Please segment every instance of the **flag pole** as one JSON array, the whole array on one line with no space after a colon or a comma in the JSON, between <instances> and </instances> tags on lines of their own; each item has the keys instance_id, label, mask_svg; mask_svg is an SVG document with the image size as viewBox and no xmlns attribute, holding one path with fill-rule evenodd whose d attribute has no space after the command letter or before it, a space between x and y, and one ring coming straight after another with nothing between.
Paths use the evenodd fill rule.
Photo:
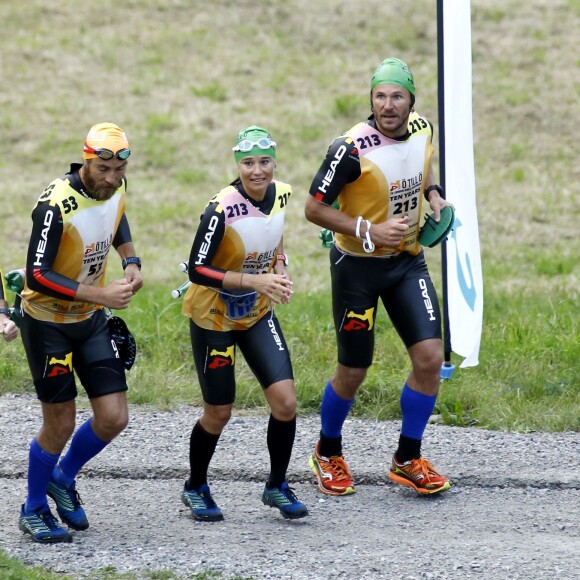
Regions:
<instances>
[{"instance_id":1,"label":"flag pole","mask_svg":"<svg viewBox=\"0 0 580 580\"><path fill-rule=\"evenodd\" d=\"M437 55L438 77L438 116L439 138L439 154L440 164L439 168L440 182L445 196L446 178L445 169L446 165L445 148L445 98L444 53L444 21L443 8L444 0L437 0ZM440 374L441 380L450 379L456 367L451 362L451 342L449 318L448 303L447 270L447 240L445 239L441 244L442 281L443 311L443 334L444 360Z\"/></svg>"}]
</instances>

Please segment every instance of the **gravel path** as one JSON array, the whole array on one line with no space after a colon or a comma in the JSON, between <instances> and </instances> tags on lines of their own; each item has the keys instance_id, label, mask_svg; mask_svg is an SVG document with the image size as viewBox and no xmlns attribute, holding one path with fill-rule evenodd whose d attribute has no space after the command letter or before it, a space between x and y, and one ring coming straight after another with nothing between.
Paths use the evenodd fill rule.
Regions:
<instances>
[{"instance_id":1,"label":"gravel path","mask_svg":"<svg viewBox=\"0 0 580 580\"><path fill-rule=\"evenodd\" d=\"M283 520L278 511L262 505L260 498L267 471L266 416L236 415L225 430L210 469L212 491L226 517L222 523L196 523L178 498L187 472L189 432L201 410L191 407L167 413L133 408L129 427L106 451L86 466L77 481L92 526L85 532L73 532L73 544L45 546L35 544L17 530L18 509L25 496L28 444L40 425L39 405L33 396L0 396L0 515L8 530L0 539L0 548L29 565L38 565L79 578L106 567L145 578L154 570L170 570L185 578L204 571L257 579L371 579L378 578L429 579L452 578L509 579L580 578L580 524L579 433L554 433L513 434L431 425L428 429L423 453L453 480L454 488L439 497L420 497L411 490L388 483L385 467L398 437L399 422L348 420L344 432L346 458L358 483L357 494L342 499L320 495L306 461L320 428L318 416L300 417L289 479L299 498L308 506L311 515L299 521ZM89 414L79 411L79 425Z\"/></svg>"}]
</instances>

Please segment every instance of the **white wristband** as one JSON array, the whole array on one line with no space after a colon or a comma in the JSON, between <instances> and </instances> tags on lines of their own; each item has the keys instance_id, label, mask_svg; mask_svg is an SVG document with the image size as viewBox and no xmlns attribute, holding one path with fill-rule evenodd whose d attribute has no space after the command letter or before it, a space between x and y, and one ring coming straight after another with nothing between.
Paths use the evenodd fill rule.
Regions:
<instances>
[{"instance_id":1,"label":"white wristband","mask_svg":"<svg viewBox=\"0 0 580 580\"><path fill-rule=\"evenodd\" d=\"M362 222L364 218L361 216L360 215L357 219L355 234L357 239L362 239L360 232L360 227Z\"/></svg>"},{"instance_id":2,"label":"white wristband","mask_svg":"<svg viewBox=\"0 0 580 580\"><path fill-rule=\"evenodd\" d=\"M366 238L364 242L363 243L363 248L366 253L370 253L374 252L375 248L375 246L371 239L370 234L370 230L372 225L370 221L366 220L367 229L366 230Z\"/></svg>"}]
</instances>

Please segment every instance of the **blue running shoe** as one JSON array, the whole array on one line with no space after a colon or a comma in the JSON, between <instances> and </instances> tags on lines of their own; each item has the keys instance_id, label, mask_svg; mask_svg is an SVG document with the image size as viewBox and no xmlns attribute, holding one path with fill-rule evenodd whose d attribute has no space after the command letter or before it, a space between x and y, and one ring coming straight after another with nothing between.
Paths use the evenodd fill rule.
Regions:
<instances>
[{"instance_id":1,"label":"blue running shoe","mask_svg":"<svg viewBox=\"0 0 580 580\"><path fill-rule=\"evenodd\" d=\"M22 532L30 534L35 542L46 543L72 542L72 535L62 527L51 512L48 506L36 512L25 513L23 503L19 520L19 528Z\"/></svg>"},{"instance_id":2,"label":"blue running shoe","mask_svg":"<svg viewBox=\"0 0 580 580\"><path fill-rule=\"evenodd\" d=\"M61 520L71 528L75 530L86 530L89 526L85 511L82 507L82 502L78 493L75 487L75 482L68 488L52 480L48 484L47 495L55 501L57 508L57 512Z\"/></svg>"},{"instance_id":3,"label":"blue running shoe","mask_svg":"<svg viewBox=\"0 0 580 580\"><path fill-rule=\"evenodd\" d=\"M208 521L212 522L224 520L223 515L220 509L216 504L211 495L210 490L207 484L203 484L198 490L189 490L184 488L181 498L183 503L191 509L194 519L198 521Z\"/></svg>"},{"instance_id":4,"label":"blue running shoe","mask_svg":"<svg viewBox=\"0 0 580 580\"><path fill-rule=\"evenodd\" d=\"M286 481L279 487L269 487L266 484L262 497L262 502L266 505L278 508L284 517L290 519L298 519L308 515L308 511L305 505L299 501Z\"/></svg>"}]
</instances>

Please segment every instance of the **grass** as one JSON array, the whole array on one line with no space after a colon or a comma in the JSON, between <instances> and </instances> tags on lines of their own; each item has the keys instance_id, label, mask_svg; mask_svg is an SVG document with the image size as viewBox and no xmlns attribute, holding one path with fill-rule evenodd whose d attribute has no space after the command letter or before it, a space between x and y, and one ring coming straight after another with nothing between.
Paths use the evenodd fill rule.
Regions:
<instances>
[{"instance_id":1,"label":"grass","mask_svg":"<svg viewBox=\"0 0 580 580\"><path fill-rule=\"evenodd\" d=\"M73 580L73 575L58 573L53 573L41 567L27 567L14 558L10 557L0 548L0 577L4 580ZM115 567L110 566L95 570L82 576L88 580L179 580L184 578L171 570L159 570L136 573L119 573ZM187 580L252 580L252 577L243 577L238 575L230 576L225 576L219 571L205 571L187 575Z\"/></svg>"},{"instance_id":2,"label":"grass","mask_svg":"<svg viewBox=\"0 0 580 580\"><path fill-rule=\"evenodd\" d=\"M90 124L107 117L127 129L134 152L129 171L128 213L139 254L143 257L146 286L123 315L138 339L139 360L129 375L131 401L164 407L201 402L190 353L187 322L169 291L185 280L176 264L187 258L199 215L210 196L236 175L229 148L238 129L253 122L267 126L280 144L278 177L294 184L294 194L288 218L286 239L296 291L292 304L278 310L292 352L301 412L317 412L322 389L335 363L334 331L331 324L327 254L318 241L318 228L304 221L302 209L310 181L331 138L368 114L368 82L373 69L389 52L404 57L414 70L418 87L417 108L437 124L435 28L434 4L426 1L394 7L372 0L365 4L372 19L351 3L338 6L328 0L313 5L302 0L256 10L248 3L213 2L211 9L192 11L189 2L130 1L110 11L79 7L70 0L51 6L36 0L22 5L0 3L0 14L9 32L2 40L2 71L13 82L1 98L0 195L10 222L10 235L3 238L1 262L5 269L23 265L29 231L29 212L39 192L78 155L78 146ZM474 125L478 206L485 291L484 329L479 367L458 371L442 390L437 409L446 423L512 430L578 430L579 334L575 309L579 269L575 246L580 203L574 188L580 174L572 155L575 131L567 116L580 89L580 67L570 35L561 34L557 47L550 40L556 32L580 22L578 3L570 2L472 2ZM357 415L386 419L399 417L398 395L409 368L406 352L382 312L378 324L375 362L353 411ZM3 345L5 356L0 361L0 393L32 391L22 346L17 343ZM238 407L262 407L265 400L244 363L239 359ZM529 90L538 85L557 88L548 117L542 113L547 91ZM434 280L440 288L439 252L432 250L427 253ZM393 19L403 23L384 42L384 22ZM121 275L117 262L112 259L110 277ZM360 44L356 57L350 48L353 34ZM39 86L52 88L39 99ZM79 30L73 38L63 30Z\"/></svg>"},{"instance_id":3,"label":"grass","mask_svg":"<svg viewBox=\"0 0 580 580\"><path fill-rule=\"evenodd\" d=\"M0 548L0 577L4 580L72 580L72 576L64 575L57 573L52 573L40 567L27 567L20 563L17 559L10 557Z\"/></svg>"},{"instance_id":4,"label":"grass","mask_svg":"<svg viewBox=\"0 0 580 580\"><path fill-rule=\"evenodd\" d=\"M457 369L453 378L442 385L437 410L446 424L479 426L494 429L525 431L539 430L550 431L579 430L580 368L578 361L578 342L568 338L580 335L575 299L570 298L566 289L548 296L528 288L519 288L520 297L516 298L510 288L499 289L485 293L485 321L479 367L464 370ZM161 284L150 285L135 297L130 308L122 314L138 341L138 361L128 375L130 402L170 409L183 404L200 405L201 399L191 355L187 320L181 313L181 300L173 300L169 294L185 277L177 271L173 286ZM301 413L318 412L323 388L335 364L336 352L329 300L329 289L327 285L311 291L297 291L291 303L277 309L292 354ZM364 387L358 394L353 414L382 420L398 418L400 412L398 398L408 371L407 353L381 310L377 326L375 358ZM22 347L18 343L5 345L12 355L0 362L1 393L32 391ZM263 408L265 403L261 390L243 360L238 357L237 408ZM461 360L453 356L453 362L458 365Z\"/></svg>"},{"instance_id":5,"label":"grass","mask_svg":"<svg viewBox=\"0 0 580 580\"><path fill-rule=\"evenodd\" d=\"M428 0L404 3L289 0L282 4L224 0L205 3L182 0L103 0L98 6L67 0L55 3L32 0L25 2L0 2L0 71L5 82L0 93L0 199L3 211L0 263L5 270L24 265L32 205L47 183L80 158L80 146L89 126L108 119L127 129L133 151L129 172L128 213L137 249L143 259L146 286L123 315L139 342L139 360L129 375L131 401L165 408L201 402L190 351L187 323L169 292L184 280L176 265L188 256L198 217L208 198L236 175L230 149L238 129L254 123L268 127L279 144L278 178L291 182L295 192L288 217L286 241L296 293L292 303L278 310L293 357L301 413L317 412L323 387L335 363L334 331L331 324L327 254L318 241L318 229L305 221L301 212L311 179L331 139L368 115L369 78L376 66L389 54L405 58L416 75L417 109L437 124L435 2ZM580 0L472 0L473 108L478 209L485 291L484 324L479 367L457 371L442 387L437 409L444 423L516 431L580 431L580 334L577 310L580 266L577 255L580 167L575 161L576 129L574 113L580 92L580 61L573 31L580 28ZM386 419L399 417L398 395L408 370L407 354L382 312L378 323L375 362L353 410L356 415ZM0 344L0 394L33 392L21 344ZM264 407L263 396L244 363L240 362L237 407ZM4 578L54 578L49 572L27 569L0 552L0 575ZM433 277L440 288L440 254L427 252ZM120 266L113 257L109 276L120 276ZM101 577L124 578L113 569L100 571ZM215 578L211 571L195 578ZM156 578L173 578L171 571Z\"/></svg>"}]
</instances>

